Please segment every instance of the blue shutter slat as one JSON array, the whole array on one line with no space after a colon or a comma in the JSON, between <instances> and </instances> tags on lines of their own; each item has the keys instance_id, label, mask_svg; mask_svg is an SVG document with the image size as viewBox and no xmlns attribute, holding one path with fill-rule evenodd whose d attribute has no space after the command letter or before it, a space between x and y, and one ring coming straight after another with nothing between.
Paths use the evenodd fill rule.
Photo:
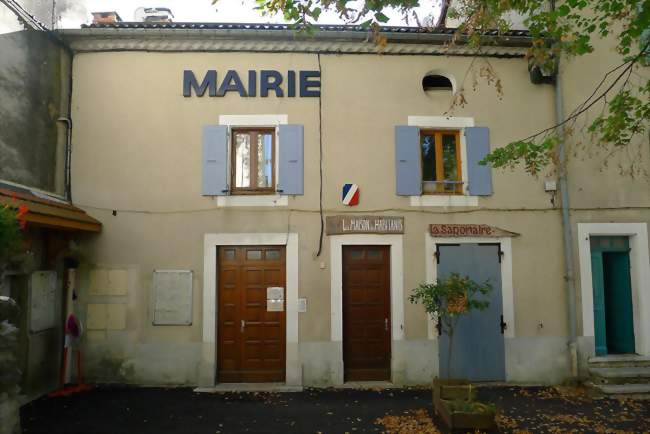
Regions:
<instances>
[{"instance_id":1,"label":"blue shutter slat","mask_svg":"<svg viewBox=\"0 0 650 434\"><path fill-rule=\"evenodd\" d=\"M479 163L490 153L489 130L487 127L469 127L465 129L467 153L468 179L468 191L470 195L483 196L493 195L492 182L492 170L490 165L480 165Z\"/></svg>"},{"instance_id":2,"label":"blue shutter slat","mask_svg":"<svg viewBox=\"0 0 650 434\"><path fill-rule=\"evenodd\" d=\"M409 196L422 194L421 155L420 148L419 128L415 126L395 126L395 153L396 175L396 194Z\"/></svg>"},{"instance_id":3,"label":"blue shutter slat","mask_svg":"<svg viewBox=\"0 0 650 434\"><path fill-rule=\"evenodd\" d=\"M289 125L285 124L279 126L278 175L277 192L284 195L304 195L304 129L303 125Z\"/></svg>"},{"instance_id":4,"label":"blue shutter slat","mask_svg":"<svg viewBox=\"0 0 650 434\"><path fill-rule=\"evenodd\" d=\"M202 195L207 196L216 196L227 195L229 191L228 186L228 128L224 125L210 125L203 127L203 160L202 183Z\"/></svg>"}]
</instances>

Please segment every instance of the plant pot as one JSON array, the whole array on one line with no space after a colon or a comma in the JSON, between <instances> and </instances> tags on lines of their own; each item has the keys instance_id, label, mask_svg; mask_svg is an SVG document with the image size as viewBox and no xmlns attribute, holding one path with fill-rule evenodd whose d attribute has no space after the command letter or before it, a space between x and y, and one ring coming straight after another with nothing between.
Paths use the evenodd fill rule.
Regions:
<instances>
[{"instance_id":1,"label":"plant pot","mask_svg":"<svg viewBox=\"0 0 650 434\"><path fill-rule=\"evenodd\" d=\"M469 381L461 379L441 379L435 378L432 382L433 407L436 409L436 403L440 400L473 400L476 395L476 389L471 387Z\"/></svg>"},{"instance_id":2,"label":"plant pot","mask_svg":"<svg viewBox=\"0 0 650 434\"><path fill-rule=\"evenodd\" d=\"M496 428L496 423L495 419L496 413L493 408L476 401L455 401L441 399L436 404L436 412L450 429L464 429L473 431L478 430L492 430ZM468 408L457 409L458 403Z\"/></svg>"}]
</instances>

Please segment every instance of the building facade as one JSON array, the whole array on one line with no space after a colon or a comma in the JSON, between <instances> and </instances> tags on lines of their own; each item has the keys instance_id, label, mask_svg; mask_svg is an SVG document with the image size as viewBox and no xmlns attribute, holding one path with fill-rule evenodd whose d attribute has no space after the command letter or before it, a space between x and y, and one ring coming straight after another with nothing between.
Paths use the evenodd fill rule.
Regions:
<instances>
[{"instance_id":1,"label":"building facade","mask_svg":"<svg viewBox=\"0 0 650 434\"><path fill-rule=\"evenodd\" d=\"M283 26L248 25L114 23L60 32L74 52L72 103L72 195L76 204L101 221L104 230L79 242L83 257L76 283L85 331L83 350L87 380L144 384L185 384L211 386L220 383L279 382L292 386L330 386L354 380L386 380L398 384L423 384L446 372L446 339L420 306L408 302L413 287L456 272L493 285L490 309L465 321L454 356L453 373L473 380L558 383L572 375L561 209L553 172L533 178L522 170L495 170L479 163L490 150L556 124L554 86L531 83L524 55L530 40L525 32L512 32L477 58L463 45L447 48L448 32L420 34L409 28L385 28L388 44L380 53L362 29L342 26L322 27L315 36L298 34ZM569 176L577 296L578 354L582 374L586 360L597 352L650 354L650 272L647 228L650 200L647 180L620 176L614 167L602 169L597 158L572 159ZM616 56L574 61L559 75L564 84L564 111L568 113L587 95ZM499 78L496 87L466 75L472 61ZM622 291L611 300L608 281L620 275ZM462 92L467 102L449 110L453 96ZM647 146L639 155L646 168L650 161ZM628 309L624 315L611 314L612 309Z\"/></svg>"}]
</instances>

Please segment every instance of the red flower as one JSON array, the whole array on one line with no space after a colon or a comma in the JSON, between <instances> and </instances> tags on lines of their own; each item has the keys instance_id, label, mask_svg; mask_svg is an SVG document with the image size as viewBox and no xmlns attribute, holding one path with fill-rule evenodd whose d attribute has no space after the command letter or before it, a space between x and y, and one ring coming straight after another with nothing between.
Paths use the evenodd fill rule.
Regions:
<instances>
[{"instance_id":1,"label":"red flower","mask_svg":"<svg viewBox=\"0 0 650 434\"><path fill-rule=\"evenodd\" d=\"M18 212L17 210L16 218L18 221L21 229L24 230L26 226L27 221L26 223L25 215L29 212L28 207L24 204L20 204L18 207Z\"/></svg>"}]
</instances>

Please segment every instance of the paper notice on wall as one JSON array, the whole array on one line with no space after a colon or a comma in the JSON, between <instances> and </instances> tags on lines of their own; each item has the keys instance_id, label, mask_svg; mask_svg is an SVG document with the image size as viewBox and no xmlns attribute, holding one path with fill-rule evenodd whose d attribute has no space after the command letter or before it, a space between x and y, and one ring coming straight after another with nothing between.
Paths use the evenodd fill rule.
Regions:
<instances>
[{"instance_id":1,"label":"paper notice on wall","mask_svg":"<svg viewBox=\"0 0 650 434\"><path fill-rule=\"evenodd\" d=\"M192 289L193 275L192 271L186 270L155 270L153 274L153 325L192 325Z\"/></svg>"},{"instance_id":2,"label":"paper notice on wall","mask_svg":"<svg viewBox=\"0 0 650 434\"><path fill-rule=\"evenodd\" d=\"M30 331L34 333L53 328L57 325L57 315L59 303L56 296L57 290L57 273L54 271L37 271L31 274L30 289Z\"/></svg>"}]
</instances>

